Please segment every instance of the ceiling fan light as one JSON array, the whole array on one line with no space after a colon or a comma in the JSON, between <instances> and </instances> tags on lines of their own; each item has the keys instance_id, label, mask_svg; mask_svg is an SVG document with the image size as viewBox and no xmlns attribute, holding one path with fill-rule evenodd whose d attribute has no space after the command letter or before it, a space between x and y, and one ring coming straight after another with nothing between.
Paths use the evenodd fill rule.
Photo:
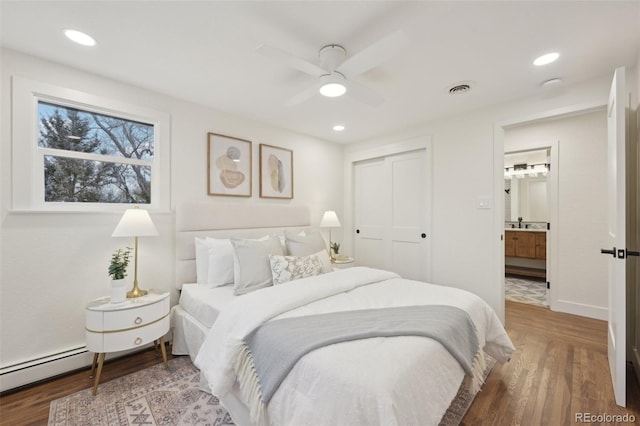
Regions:
<instances>
[{"instance_id":1,"label":"ceiling fan light","mask_svg":"<svg viewBox=\"0 0 640 426\"><path fill-rule=\"evenodd\" d=\"M345 84L332 82L328 83L322 85L319 90L320 94L327 97L338 97L344 95L347 91Z\"/></svg>"}]
</instances>

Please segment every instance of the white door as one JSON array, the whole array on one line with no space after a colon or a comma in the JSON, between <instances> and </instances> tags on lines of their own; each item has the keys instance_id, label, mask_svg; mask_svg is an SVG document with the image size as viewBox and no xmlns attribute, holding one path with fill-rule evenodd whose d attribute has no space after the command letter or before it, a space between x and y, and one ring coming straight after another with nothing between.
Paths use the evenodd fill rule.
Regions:
<instances>
[{"instance_id":1,"label":"white door","mask_svg":"<svg viewBox=\"0 0 640 426\"><path fill-rule=\"evenodd\" d=\"M355 256L359 264L393 271L406 278L426 281L430 279L430 257L428 239L427 212L430 187L426 151L425 149L355 163L355 191L354 220L356 232L355 239Z\"/></svg>"},{"instance_id":2,"label":"white door","mask_svg":"<svg viewBox=\"0 0 640 426\"><path fill-rule=\"evenodd\" d=\"M354 176L354 221L356 231L354 253L358 265L380 268L386 267L385 228L387 220L388 201L385 199L390 187L386 178L386 165L384 157L360 162L355 165Z\"/></svg>"},{"instance_id":3,"label":"white door","mask_svg":"<svg viewBox=\"0 0 640 426\"><path fill-rule=\"evenodd\" d=\"M609 256L608 275L609 300L608 311L608 358L616 402L620 406L626 406L626 368L625 364L626 350L626 240L626 205L625 176L626 162L625 158L626 142L626 128L625 111L626 103L625 68L617 68L614 74L608 105L608 205L609 209L608 220L608 237L609 247L600 251Z\"/></svg>"}]
</instances>

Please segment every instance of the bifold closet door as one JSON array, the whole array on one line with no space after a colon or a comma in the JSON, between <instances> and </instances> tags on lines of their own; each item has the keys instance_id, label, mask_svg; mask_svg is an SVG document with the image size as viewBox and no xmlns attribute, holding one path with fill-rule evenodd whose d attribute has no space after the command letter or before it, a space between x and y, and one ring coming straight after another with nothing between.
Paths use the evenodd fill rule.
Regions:
<instances>
[{"instance_id":1,"label":"bifold closet door","mask_svg":"<svg viewBox=\"0 0 640 426\"><path fill-rule=\"evenodd\" d=\"M422 280L426 280L430 277L428 253L429 230L427 228L428 189L426 149L368 160L356 163L354 173L354 190L355 258L359 264L394 271L406 278Z\"/></svg>"}]
</instances>

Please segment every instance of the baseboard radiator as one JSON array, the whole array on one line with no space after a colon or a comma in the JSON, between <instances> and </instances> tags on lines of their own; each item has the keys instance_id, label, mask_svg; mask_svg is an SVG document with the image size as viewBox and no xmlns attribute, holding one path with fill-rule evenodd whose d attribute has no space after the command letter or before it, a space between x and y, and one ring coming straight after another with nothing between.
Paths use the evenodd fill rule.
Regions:
<instances>
[{"instance_id":1,"label":"baseboard radiator","mask_svg":"<svg viewBox=\"0 0 640 426\"><path fill-rule=\"evenodd\" d=\"M36 382L75 370L86 367L91 365L93 354L88 352L87 348L83 345L60 352L20 362L0 368L0 392L2 392Z\"/></svg>"}]
</instances>

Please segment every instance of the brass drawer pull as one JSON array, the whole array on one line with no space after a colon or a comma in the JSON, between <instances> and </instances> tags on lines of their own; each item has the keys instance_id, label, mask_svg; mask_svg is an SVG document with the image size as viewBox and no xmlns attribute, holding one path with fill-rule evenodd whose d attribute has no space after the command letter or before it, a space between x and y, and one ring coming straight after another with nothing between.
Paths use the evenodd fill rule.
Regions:
<instances>
[{"instance_id":1,"label":"brass drawer pull","mask_svg":"<svg viewBox=\"0 0 640 426\"><path fill-rule=\"evenodd\" d=\"M142 338L138 337L137 337L134 342L135 345L140 345L142 342Z\"/></svg>"},{"instance_id":2,"label":"brass drawer pull","mask_svg":"<svg viewBox=\"0 0 640 426\"><path fill-rule=\"evenodd\" d=\"M134 322L137 326L138 325L142 323L142 319L141 317L137 317Z\"/></svg>"}]
</instances>

